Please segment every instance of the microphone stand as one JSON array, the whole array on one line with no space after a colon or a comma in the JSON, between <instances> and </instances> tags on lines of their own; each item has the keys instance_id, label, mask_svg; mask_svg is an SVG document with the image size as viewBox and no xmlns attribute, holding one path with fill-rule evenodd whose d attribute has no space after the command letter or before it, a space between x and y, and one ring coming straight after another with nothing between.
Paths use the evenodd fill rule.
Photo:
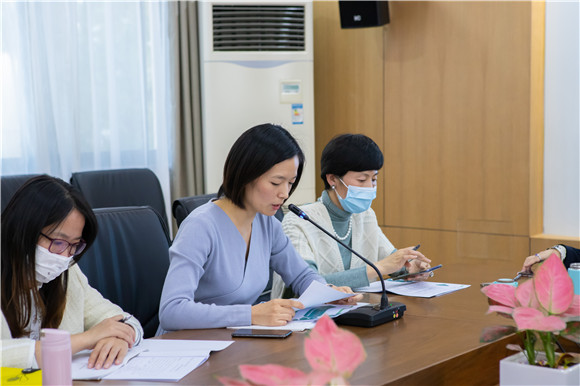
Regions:
<instances>
[{"instance_id":1,"label":"microphone stand","mask_svg":"<svg viewBox=\"0 0 580 386\"><path fill-rule=\"evenodd\" d=\"M402 317L407 307L403 304L395 301L389 304L383 276L377 267L370 261L362 256L318 224L310 219L308 215L294 204L289 204L289 210L296 215L312 224L362 260L374 269L380 279L382 287L382 294L380 304L365 306L351 310L333 319L339 324L350 325L362 327L373 327Z\"/></svg>"}]
</instances>

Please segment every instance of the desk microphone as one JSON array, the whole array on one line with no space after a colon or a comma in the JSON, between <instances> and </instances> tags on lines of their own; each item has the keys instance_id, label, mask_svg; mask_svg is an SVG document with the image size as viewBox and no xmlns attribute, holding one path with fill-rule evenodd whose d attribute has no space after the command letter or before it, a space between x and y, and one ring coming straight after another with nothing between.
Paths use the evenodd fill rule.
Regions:
<instances>
[{"instance_id":1,"label":"desk microphone","mask_svg":"<svg viewBox=\"0 0 580 386\"><path fill-rule=\"evenodd\" d=\"M382 288L382 294L380 304L359 307L339 316L333 319L339 324L350 325L362 327L373 327L402 317L406 308L405 304L394 302L389 304L383 276L375 265L370 261L359 254L312 220L310 219L308 215L294 204L290 204L288 208L294 214L303 219L308 221L327 235L332 238L345 248L361 259L375 270L381 282Z\"/></svg>"}]
</instances>

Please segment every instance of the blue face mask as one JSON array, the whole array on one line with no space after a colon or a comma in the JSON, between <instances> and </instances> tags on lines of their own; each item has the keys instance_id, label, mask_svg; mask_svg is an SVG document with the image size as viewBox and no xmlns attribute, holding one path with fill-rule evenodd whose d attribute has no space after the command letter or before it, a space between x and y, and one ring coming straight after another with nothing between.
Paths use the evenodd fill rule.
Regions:
<instances>
[{"instance_id":1,"label":"blue face mask","mask_svg":"<svg viewBox=\"0 0 580 386\"><path fill-rule=\"evenodd\" d=\"M351 186L346 185L343 180L339 178L342 183L347 187L347 196L343 199L337 192L337 196L342 207L346 211L352 213L361 213L368 210L371 206L373 199L376 198L376 187L369 188L365 187Z\"/></svg>"}]
</instances>

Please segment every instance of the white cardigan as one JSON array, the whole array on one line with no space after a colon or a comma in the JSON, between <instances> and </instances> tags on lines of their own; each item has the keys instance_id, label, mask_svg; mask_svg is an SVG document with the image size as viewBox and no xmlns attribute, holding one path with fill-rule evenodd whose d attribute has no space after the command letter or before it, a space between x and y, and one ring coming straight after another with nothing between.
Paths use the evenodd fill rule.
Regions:
<instances>
[{"instance_id":1,"label":"white cardigan","mask_svg":"<svg viewBox=\"0 0 580 386\"><path fill-rule=\"evenodd\" d=\"M107 318L124 313L120 307L103 298L99 292L88 284L88 280L76 264L69 269L65 311L59 329L66 330L73 334L83 333ZM35 356L35 340L27 338L21 338L13 339L4 314L2 314L1 333L2 338L1 357L1 366L21 368L37 367ZM134 328L136 333L135 345L139 344L143 336L143 330L138 320L134 317L125 322Z\"/></svg>"},{"instance_id":2,"label":"white cardigan","mask_svg":"<svg viewBox=\"0 0 580 386\"><path fill-rule=\"evenodd\" d=\"M293 245L303 259L312 261L317 265L319 274L324 275L345 270L337 242L321 231L309 222L300 218L292 213L288 213L284 217L282 224L284 231L291 241ZM352 215L352 248L370 261L375 262L388 256L396 250L380 228L373 210L370 209L362 213ZM332 231L332 224L330 216L324 204L320 200L314 203L302 206L301 209L314 221L327 230ZM271 297L272 299L281 297L284 290L284 284L279 275L274 274L273 284ZM367 265L359 257L353 256L351 262L351 269Z\"/></svg>"}]
</instances>

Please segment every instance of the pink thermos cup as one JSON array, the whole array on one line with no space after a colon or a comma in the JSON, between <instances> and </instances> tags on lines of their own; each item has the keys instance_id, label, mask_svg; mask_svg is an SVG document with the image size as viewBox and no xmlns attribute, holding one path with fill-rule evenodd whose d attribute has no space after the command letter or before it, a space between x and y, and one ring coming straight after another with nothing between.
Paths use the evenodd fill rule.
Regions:
<instances>
[{"instance_id":1,"label":"pink thermos cup","mask_svg":"<svg viewBox=\"0 0 580 386\"><path fill-rule=\"evenodd\" d=\"M71 361L72 359L70 334L68 331L46 328L41 330L42 375L42 379L43 385L72 385L72 378Z\"/></svg>"}]
</instances>

